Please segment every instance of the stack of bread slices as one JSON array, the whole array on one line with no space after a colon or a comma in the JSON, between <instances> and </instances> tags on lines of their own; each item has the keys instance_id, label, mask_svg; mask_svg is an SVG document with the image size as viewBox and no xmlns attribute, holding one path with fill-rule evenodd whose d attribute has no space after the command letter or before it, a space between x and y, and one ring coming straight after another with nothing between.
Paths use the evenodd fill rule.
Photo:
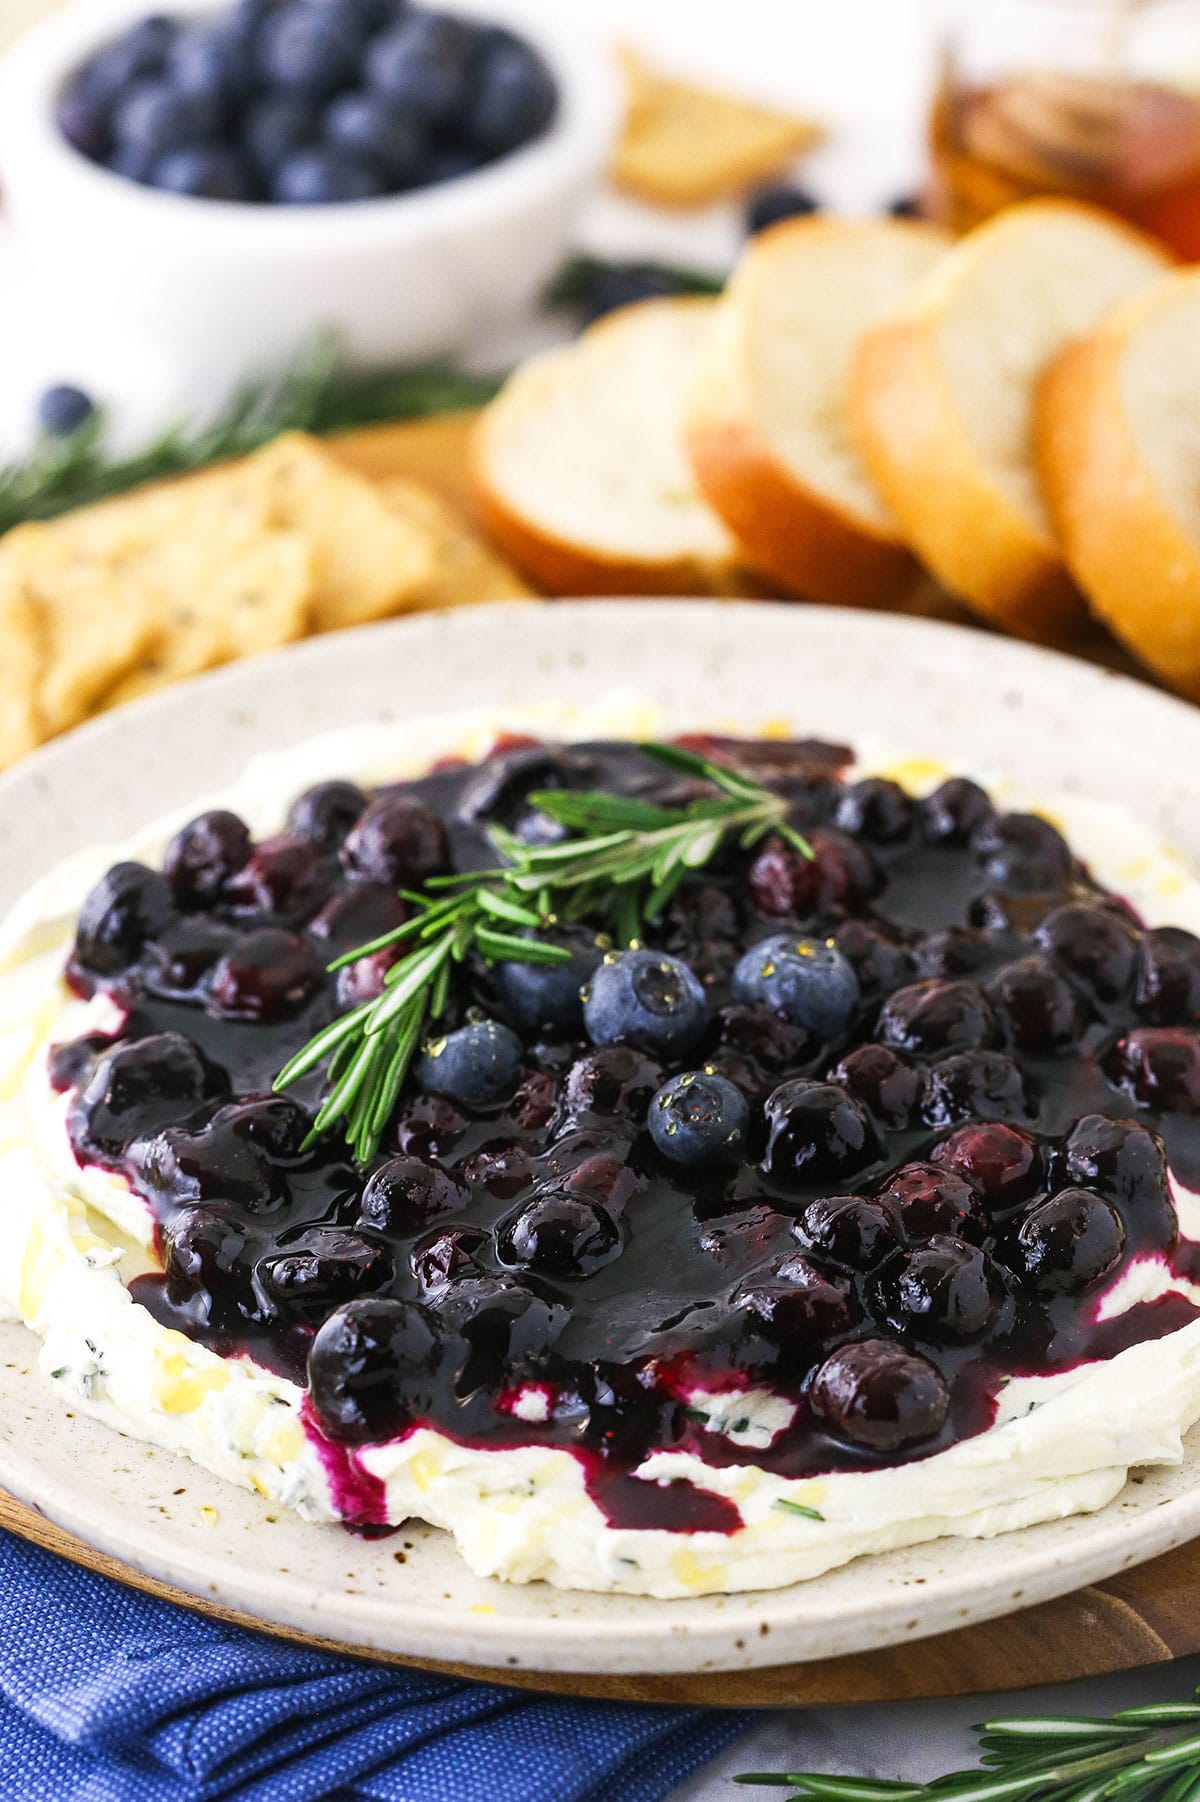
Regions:
<instances>
[{"instance_id":1,"label":"stack of bread slices","mask_svg":"<svg viewBox=\"0 0 1200 1802\"><path fill-rule=\"evenodd\" d=\"M607 317L571 346L534 359L513 377L481 418L474 449L479 509L494 539L544 588L561 594L750 592L755 579L785 594L836 605L901 605L920 568L991 623L1037 641L1066 643L1092 610L1151 669L1200 698L1200 271L1176 271L1164 247L1102 212L1068 201L1033 201L1010 209L957 242L923 222L819 216L785 222L751 240L721 300L649 300Z\"/></svg>"}]
</instances>

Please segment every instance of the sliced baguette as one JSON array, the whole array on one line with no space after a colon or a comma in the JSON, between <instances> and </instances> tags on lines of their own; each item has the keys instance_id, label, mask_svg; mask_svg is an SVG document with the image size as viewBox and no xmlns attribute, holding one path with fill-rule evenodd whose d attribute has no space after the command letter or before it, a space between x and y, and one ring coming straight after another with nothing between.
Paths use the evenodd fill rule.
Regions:
<instances>
[{"instance_id":1,"label":"sliced baguette","mask_svg":"<svg viewBox=\"0 0 1200 1802\"><path fill-rule=\"evenodd\" d=\"M1067 201L1038 200L1016 206L969 234L887 319L865 335L853 359L850 381L850 415L865 462L910 544L938 579L983 615L1024 637L1049 641L1067 636L1082 623L1086 608L1068 573L1045 503L1034 463L1033 420L1036 384L1057 352L1162 273L1171 261L1163 247L1095 209Z\"/></svg>"},{"instance_id":2,"label":"sliced baguette","mask_svg":"<svg viewBox=\"0 0 1200 1802\"><path fill-rule=\"evenodd\" d=\"M952 241L935 227L911 222L814 218L783 223L751 241L714 316L690 394L686 431L687 451L703 494L740 540L752 564L796 594L832 604L875 604L891 599L915 573L913 562L851 441L844 399L849 360L859 337L940 261Z\"/></svg>"},{"instance_id":3,"label":"sliced baguette","mask_svg":"<svg viewBox=\"0 0 1200 1802\"><path fill-rule=\"evenodd\" d=\"M699 494L684 452L682 422L686 394L714 303L701 298L646 301L608 315L568 347L533 358L519 369L481 416L473 443L473 481L478 514L493 540L535 582L550 594L654 593L722 593L738 591L735 541Z\"/></svg>"},{"instance_id":4,"label":"sliced baguette","mask_svg":"<svg viewBox=\"0 0 1200 1802\"><path fill-rule=\"evenodd\" d=\"M1134 654L1182 692L1200 700L1200 270L1172 273L1109 316L1092 334L1066 348L1050 369L1040 389L1037 411L1037 452L1045 493L1071 569L1096 613Z\"/></svg>"}]
</instances>

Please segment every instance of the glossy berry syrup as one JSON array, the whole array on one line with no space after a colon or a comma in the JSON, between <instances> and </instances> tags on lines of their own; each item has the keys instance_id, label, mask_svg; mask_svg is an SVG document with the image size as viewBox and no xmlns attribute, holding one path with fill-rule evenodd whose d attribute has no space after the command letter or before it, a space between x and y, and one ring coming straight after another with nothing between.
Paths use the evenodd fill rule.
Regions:
<instances>
[{"instance_id":1,"label":"glossy berry syrup","mask_svg":"<svg viewBox=\"0 0 1200 1802\"><path fill-rule=\"evenodd\" d=\"M1052 826L1030 815L1000 814L975 784L954 779L920 802L885 780L843 781L850 753L825 745L713 741L706 749L782 794L816 852L811 862L778 838L722 856L679 888L646 948L614 955L593 922L559 928L570 966L464 966L436 1040L418 1061L371 1169L356 1170L336 1135L303 1148L323 1078L273 1098L273 1076L323 1023L378 993L394 951L326 975L330 960L404 920L403 891L442 871L491 865L490 824L545 843L561 831L527 797L550 786L602 789L680 805L703 788L619 742L565 747L508 741L480 766L451 765L374 795L331 781L297 799L282 835L256 845L232 814L206 814L173 841L162 872L118 864L85 904L69 975L80 992L106 991L125 1011L120 1034L59 1047L51 1060L79 1160L123 1173L154 1215L164 1274L135 1281L134 1296L160 1320L229 1356L244 1352L308 1387L305 1414L348 1518L379 1520L383 1494L360 1474L353 1447L400 1436L419 1423L486 1450L533 1443L572 1451L606 1517L620 1525L732 1532L737 1508L691 1484L651 1485L630 1476L652 1449L687 1450L709 1464L752 1462L789 1477L920 1459L988 1426L1007 1377L1058 1371L1183 1327L1199 1310L1173 1294L1100 1322L1099 1298L1132 1260L1156 1258L1193 1273L1194 1247L1181 1246L1166 1175L1200 1188L1200 941L1174 928L1149 931L1090 877ZM766 1445L707 1429L695 1392L724 1392L722 1416L737 1422L737 1392L766 1389L795 1404L792 1421Z\"/></svg>"}]
</instances>

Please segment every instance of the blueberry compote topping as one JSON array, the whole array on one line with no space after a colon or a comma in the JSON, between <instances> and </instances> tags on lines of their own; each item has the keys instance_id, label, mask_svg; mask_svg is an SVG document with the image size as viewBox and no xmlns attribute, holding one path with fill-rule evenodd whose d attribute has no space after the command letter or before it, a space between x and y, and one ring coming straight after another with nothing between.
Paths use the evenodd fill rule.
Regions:
<instances>
[{"instance_id":1,"label":"blueberry compote topping","mask_svg":"<svg viewBox=\"0 0 1200 1802\"><path fill-rule=\"evenodd\" d=\"M920 1459L988 1426L1006 1377L1057 1371L1178 1329L1199 1311L1175 1294L1101 1321L1099 1295L1132 1260L1154 1256L1191 1271L1195 1249L1179 1245L1166 1159L1187 1187L1200 1187L1200 941L1179 930L1147 931L1079 865L1054 827L1029 815L1000 815L977 785L955 779L921 802L886 782L842 782L849 753L815 743L704 741L702 749L783 795L815 858L776 838L717 858L686 880L636 950L617 953L585 919L555 928L572 957L566 965L464 965L368 1170L356 1169L336 1134L306 1143L323 1077L272 1097L275 1073L324 1023L379 993L394 950L326 975L328 962L404 922L407 890L440 873L492 865L491 823L545 845L562 832L528 797L553 787L614 791L669 806L694 798L697 785L624 743L553 746L507 741L480 766L453 764L374 794L329 782L295 801L282 836L255 844L234 816L215 812L184 828L158 873L130 863L114 868L85 903L69 976L81 993L105 992L124 1010L121 1031L59 1047L52 1060L78 1158L124 1174L154 1215L164 1274L135 1281L134 1296L161 1320L228 1356L245 1352L307 1386L306 1416L355 1514L378 1519L379 1486L351 1484L354 1446L402 1435L419 1422L486 1450L535 1443L571 1450L612 1522L685 1531L736 1529L736 1508L690 1484L648 1485L630 1474L652 1449L684 1449L712 1465L750 1460L787 1478ZM754 1450L704 1426L692 1396L757 1386L795 1403L793 1423Z\"/></svg>"}]
</instances>

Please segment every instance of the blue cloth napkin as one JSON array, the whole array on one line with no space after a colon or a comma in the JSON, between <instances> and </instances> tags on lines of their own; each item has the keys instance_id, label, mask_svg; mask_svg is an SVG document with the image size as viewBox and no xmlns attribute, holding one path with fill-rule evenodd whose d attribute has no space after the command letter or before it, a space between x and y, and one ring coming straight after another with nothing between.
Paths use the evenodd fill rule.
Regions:
<instances>
[{"instance_id":1,"label":"blue cloth napkin","mask_svg":"<svg viewBox=\"0 0 1200 1802\"><path fill-rule=\"evenodd\" d=\"M732 1740L751 1718L742 1713L557 1699L309 1651L195 1615L74 1566L9 1535L0 1533L0 1796L19 1802L279 1802L566 1802L658 1802Z\"/></svg>"}]
</instances>

